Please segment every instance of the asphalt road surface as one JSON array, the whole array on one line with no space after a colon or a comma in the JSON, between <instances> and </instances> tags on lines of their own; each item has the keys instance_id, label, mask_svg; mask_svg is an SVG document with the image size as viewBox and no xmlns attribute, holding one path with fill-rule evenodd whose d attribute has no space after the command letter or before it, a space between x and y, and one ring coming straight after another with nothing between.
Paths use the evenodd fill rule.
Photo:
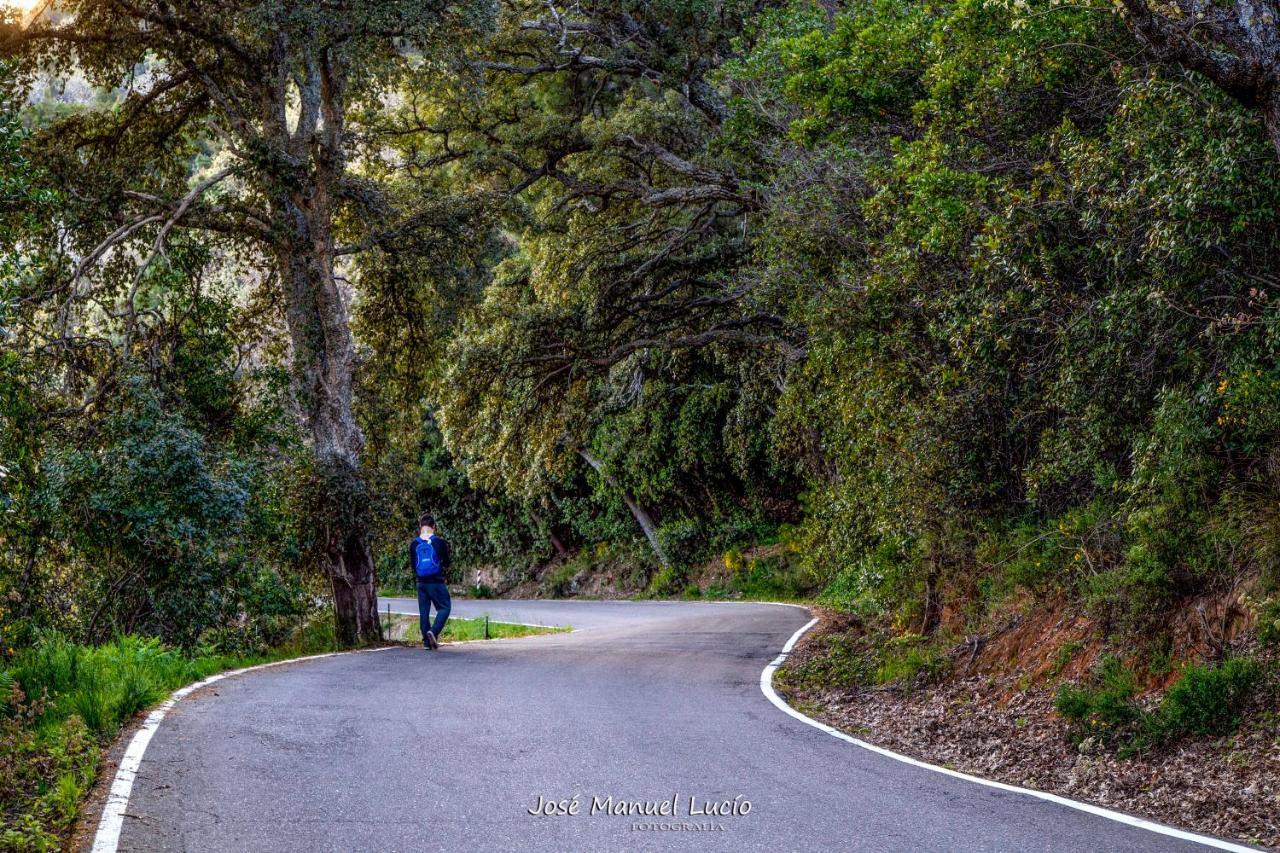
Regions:
<instances>
[{"instance_id":1,"label":"asphalt road surface","mask_svg":"<svg viewBox=\"0 0 1280 853\"><path fill-rule=\"evenodd\" d=\"M1209 849L1017 793L1000 791L894 761L834 738L783 713L761 694L760 672L809 616L800 608L764 604L454 600L454 615L573 626L575 632L445 646L434 652L406 648L331 657L237 676L202 689L178 703L161 724L144 757L124 822L120 850L337 851L521 850L940 851L1173 851ZM674 816L612 814L618 803L649 803L651 812L675 797ZM543 802L567 808L577 796L577 814L529 814ZM392 610L416 613L416 601L391 599ZM699 815L712 803L731 803L728 814Z\"/></svg>"}]
</instances>

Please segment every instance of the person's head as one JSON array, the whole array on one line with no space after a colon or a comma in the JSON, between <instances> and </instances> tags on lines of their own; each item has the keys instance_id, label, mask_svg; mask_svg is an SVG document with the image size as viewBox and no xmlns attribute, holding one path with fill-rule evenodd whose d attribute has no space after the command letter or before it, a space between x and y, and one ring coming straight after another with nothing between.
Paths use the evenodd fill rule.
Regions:
<instances>
[{"instance_id":1,"label":"person's head","mask_svg":"<svg viewBox=\"0 0 1280 853\"><path fill-rule=\"evenodd\" d=\"M419 519L419 530L421 536L426 537L434 534L436 527L436 523L434 517L430 514L422 514Z\"/></svg>"}]
</instances>

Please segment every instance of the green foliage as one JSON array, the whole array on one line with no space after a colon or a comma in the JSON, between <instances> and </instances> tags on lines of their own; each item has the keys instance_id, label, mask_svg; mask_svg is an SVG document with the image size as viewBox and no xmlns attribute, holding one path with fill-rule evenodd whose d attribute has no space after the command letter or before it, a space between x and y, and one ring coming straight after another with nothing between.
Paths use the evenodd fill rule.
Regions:
<instances>
[{"instance_id":1,"label":"green foliage","mask_svg":"<svg viewBox=\"0 0 1280 853\"><path fill-rule=\"evenodd\" d=\"M818 603L841 609L858 612L879 613L901 596L903 584L909 576L911 563L898 546L892 543L882 543L874 551L860 555L853 565L839 571L818 596Z\"/></svg>"},{"instance_id":2,"label":"green foliage","mask_svg":"<svg viewBox=\"0 0 1280 853\"><path fill-rule=\"evenodd\" d=\"M267 656L236 657L208 650L192 655L162 645L157 639L128 635L99 646L82 646L57 633L43 633L33 645L18 652L0 673L0 688L5 691L0 713L0 847L18 850L58 849L58 836L72 825L78 813L80 800L93 784L101 750L115 738L124 723L177 688L231 667L250 665L268 660L337 649L332 619L323 614L288 637Z\"/></svg>"},{"instance_id":3,"label":"green foliage","mask_svg":"<svg viewBox=\"0 0 1280 853\"><path fill-rule=\"evenodd\" d=\"M523 637L544 634L567 632L573 629L569 626L559 627L535 626L491 621L487 623L488 637L485 636L486 626L486 619L482 616L473 618L450 618L441 639L443 643L460 642L469 642L479 640ZM404 641L416 645L421 644L421 634L420 627L415 616L406 627Z\"/></svg>"},{"instance_id":4,"label":"green foliage","mask_svg":"<svg viewBox=\"0 0 1280 853\"><path fill-rule=\"evenodd\" d=\"M1131 668L1113 654L1103 657L1091 684L1084 685L1064 684L1060 688L1055 701L1055 709L1071 723L1072 738L1078 743L1089 736L1113 745L1129 742L1135 738L1145 717L1143 710L1134 701L1138 691L1137 677Z\"/></svg>"},{"instance_id":5,"label":"green foliage","mask_svg":"<svg viewBox=\"0 0 1280 853\"><path fill-rule=\"evenodd\" d=\"M1273 646L1280 645L1280 599L1274 599L1265 603L1260 610L1258 617L1258 623L1257 633L1259 641L1266 646Z\"/></svg>"},{"instance_id":6,"label":"green foliage","mask_svg":"<svg viewBox=\"0 0 1280 853\"><path fill-rule=\"evenodd\" d=\"M544 581L544 586L548 594L553 597L564 597L571 596L576 590L574 586L575 579L580 572L581 566L574 562L568 562L551 571Z\"/></svg>"},{"instance_id":7,"label":"green foliage","mask_svg":"<svg viewBox=\"0 0 1280 853\"><path fill-rule=\"evenodd\" d=\"M874 681L878 684L895 683L916 684L933 680L942 675L948 667L949 661L939 641L929 639L917 634L906 633L895 636L884 643L881 653L881 660L874 674Z\"/></svg>"},{"instance_id":8,"label":"green foliage","mask_svg":"<svg viewBox=\"0 0 1280 853\"><path fill-rule=\"evenodd\" d=\"M1082 642L1075 640L1064 642L1055 652L1049 670L1049 676L1058 677L1084 647Z\"/></svg>"},{"instance_id":9,"label":"green foliage","mask_svg":"<svg viewBox=\"0 0 1280 853\"><path fill-rule=\"evenodd\" d=\"M1262 676L1260 665L1247 659L1233 658L1219 665L1194 664L1183 668L1181 675L1165 694L1158 709L1159 728L1164 739L1172 739L1185 735L1220 736L1232 733L1238 727L1243 709L1252 696Z\"/></svg>"},{"instance_id":10,"label":"green foliage","mask_svg":"<svg viewBox=\"0 0 1280 853\"><path fill-rule=\"evenodd\" d=\"M874 655L869 654L867 645L857 635L835 632L821 636L823 646L801 664L792 663L775 676L783 688L848 688L872 684L877 667Z\"/></svg>"},{"instance_id":11,"label":"green foliage","mask_svg":"<svg viewBox=\"0 0 1280 853\"><path fill-rule=\"evenodd\" d=\"M743 126L782 125L796 142L787 169L777 169L755 276L801 283L779 294L809 329L808 357L784 387L773 428L780 451L810 476L801 537L805 557L828 582L823 601L867 613L917 613L927 589L992 604L1017 589L1077 597L1112 630L1131 630L1228 572L1245 574L1270 564L1264 492L1275 497L1261 448L1274 446L1271 367L1275 345L1272 300L1254 280L1278 246L1256 222L1274 208L1278 171L1257 121L1210 86L1144 63L1110 64L1107 55L1130 39L1119 22L1084 10L1041 4L1024 11L992 4L864 6L842 11L827 26L804 4L761 17L759 38L729 72L754 94L737 105Z\"/></svg>"},{"instance_id":12,"label":"green foliage","mask_svg":"<svg viewBox=\"0 0 1280 853\"><path fill-rule=\"evenodd\" d=\"M645 592L648 596L659 597L677 597L686 589L687 570L678 566L668 566L661 569L653 575Z\"/></svg>"},{"instance_id":13,"label":"green foliage","mask_svg":"<svg viewBox=\"0 0 1280 853\"><path fill-rule=\"evenodd\" d=\"M702 518L688 517L665 522L658 528L658 535L664 551L673 562L687 566L693 566L712 558L724 548L735 543L762 541L773 528L768 521L757 518L746 512L738 512L726 517L716 517L713 512L706 512Z\"/></svg>"},{"instance_id":14,"label":"green foliage","mask_svg":"<svg viewBox=\"0 0 1280 853\"><path fill-rule=\"evenodd\" d=\"M505 5L357 4L346 10L310 3L227 18L252 55L282 31L302 50L325 42L347 59L341 161L361 164L332 185L334 243L344 246L356 344L353 407L366 439L359 465L316 466L293 424L289 357L309 337L283 341L274 245L256 220L315 177L307 145L284 157L266 133L231 147L220 135L245 133L192 77L148 100L131 81L178 67L162 30L128 29L137 43L18 41L24 75L3 68L0 135L0 660L34 662L27 679L49 679L51 702L92 739L167 688L137 668L111 679L49 639L55 629L72 645L138 632L191 649L253 656L289 640L323 588L313 571L332 520L367 529L384 587L411 589L403 550L419 511L434 511L461 567L486 565L515 580L551 560L547 591L571 595L594 570L631 578L653 596L693 595L696 567L726 551L727 578L711 595L818 599L892 629L834 642L803 676L843 684L926 681L944 671L947 636L1022 598L1084 607L1113 638L1150 636L1168 609L1258 575L1272 582L1279 562L1280 301L1274 293L1280 168L1259 117L1207 83L1142 51L1120 17L1051 1L752 5L730 0L666 0L556 9L523 0ZM1130 749L1232 725L1253 677L1237 663L1187 671L1154 712L1140 703L1137 676L1110 657L1087 685L1062 687L1058 705L1077 733ZM226 162L237 170L197 202L146 270L164 222L147 200L179 198ZM99 87L80 104L39 103L45 73L74 66ZM230 55L215 70L231 99L256 104L261 65ZM131 12L92 0L66 26L90 36ZM136 215L138 226L90 272L75 266ZM47 775L64 806L80 776ZM1259 639L1276 642L1274 606L1260 612ZM785 547L762 557L752 547L776 538ZM653 554L641 522L658 528Z\"/></svg>"},{"instance_id":15,"label":"green foliage","mask_svg":"<svg viewBox=\"0 0 1280 853\"><path fill-rule=\"evenodd\" d=\"M725 567L731 571L724 584L712 584L706 591L709 596L763 600L806 600L813 596L818 580L803 561L797 559L795 554L785 549L779 553L745 557L735 550L727 553L723 560Z\"/></svg>"},{"instance_id":16,"label":"green foliage","mask_svg":"<svg viewBox=\"0 0 1280 853\"><path fill-rule=\"evenodd\" d=\"M191 648L210 631L239 634L237 652L274 644L284 625L312 608L299 565L298 537L289 503L297 438L280 402L269 397L278 375L268 369L245 371L239 363L241 324L226 293L175 296L168 307L183 318L151 362L121 368L103 399L86 416L70 419L50 414L60 405L37 358L0 356L0 441L8 445L10 465L0 487L7 510L0 518L0 656L30 643L39 631L57 628L80 640L101 641L119 632L145 632Z\"/></svg>"},{"instance_id":17,"label":"green foliage","mask_svg":"<svg viewBox=\"0 0 1280 853\"><path fill-rule=\"evenodd\" d=\"M781 673L783 687L810 689L849 688L893 684L908 688L920 687L942 676L949 666L946 638L929 638L909 632L897 634L887 630L863 632L860 628L848 631L837 631L821 636L821 646L807 654L803 663L789 665Z\"/></svg>"},{"instance_id":18,"label":"green foliage","mask_svg":"<svg viewBox=\"0 0 1280 853\"><path fill-rule=\"evenodd\" d=\"M60 849L58 832L71 825L78 812L78 801L92 783L99 759L98 746L78 717L71 717L63 725L36 725L45 707L40 700L29 701L16 682L11 685L6 702L9 712L0 716L0 843L5 849L39 851Z\"/></svg>"},{"instance_id":19,"label":"green foliage","mask_svg":"<svg viewBox=\"0 0 1280 853\"><path fill-rule=\"evenodd\" d=\"M1063 684L1057 696L1054 707L1070 722L1070 737L1078 743L1089 737L1116 748L1123 757L1189 736L1223 736L1233 733L1262 676L1260 665L1250 659L1232 658L1219 665L1193 663L1183 667L1179 678L1166 692L1155 709L1147 710L1135 700L1139 691L1136 673L1116 656L1110 655L1104 657L1089 683L1081 685Z\"/></svg>"}]
</instances>

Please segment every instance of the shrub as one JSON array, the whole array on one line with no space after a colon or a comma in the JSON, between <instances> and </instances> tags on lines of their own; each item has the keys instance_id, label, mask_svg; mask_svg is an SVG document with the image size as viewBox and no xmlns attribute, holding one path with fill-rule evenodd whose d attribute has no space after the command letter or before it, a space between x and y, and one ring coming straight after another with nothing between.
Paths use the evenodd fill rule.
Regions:
<instances>
[{"instance_id":1,"label":"shrub","mask_svg":"<svg viewBox=\"0 0 1280 853\"><path fill-rule=\"evenodd\" d=\"M1254 661L1236 658L1217 666L1198 664L1188 665L1179 679L1166 693L1157 712L1160 740L1169 740L1190 734L1220 736L1230 734L1238 727L1242 710L1252 695L1261 675L1261 669Z\"/></svg>"},{"instance_id":2,"label":"shrub","mask_svg":"<svg viewBox=\"0 0 1280 853\"><path fill-rule=\"evenodd\" d=\"M1267 603L1262 607L1258 617L1257 630L1258 639L1265 646L1280 645L1280 599L1275 599Z\"/></svg>"},{"instance_id":3,"label":"shrub","mask_svg":"<svg viewBox=\"0 0 1280 853\"><path fill-rule=\"evenodd\" d=\"M7 713L0 717L0 850L56 850L60 845L55 831L69 826L75 815L79 798L92 782L98 759L97 745L77 716L58 726L40 726L39 722L47 710L47 703L40 699L28 701L15 679L5 678L10 687L5 700Z\"/></svg>"},{"instance_id":4,"label":"shrub","mask_svg":"<svg viewBox=\"0 0 1280 853\"><path fill-rule=\"evenodd\" d=\"M707 593L712 596L742 597L756 599L791 599L804 597L814 592L817 580L808 566L788 555L774 555L746 558L736 552L725 555L726 565L732 569L732 575L722 584L716 584L708 588ZM730 556L737 555L731 562Z\"/></svg>"},{"instance_id":5,"label":"shrub","mask_svg":"<svg viewBox=\"0 0 1280 853\"><path fill-rule=\"evenodd\" d=\"M556 569L546 578L545 587L552 597L565 597L576 592L576 584L575 580L581 568L577 562L567 562Z\"/></svg>"},{"instance_id":6,"label":"shrub","mask_svg":"<svg viewBox=\"0 0 1280 853\"><path fill-rule=\"evenodd\" d=\"M663 568L653 576L646 590L647 595L653 597L669 597L681 594L685 587L686 579L686 570L678 566L672 565Z\"/></svg>"},{"instance_id":7,"label":"shrub","mask_svg":"<svg viewBox=\"0 0 1280 853\"><path fill-rule=\"evenodd\" d=\"M913 633L906 633L893 638L881 646L881 659L874 676L875 682L881 684L893 682L914 683L933 680L946 670L947 659L938 642L931 642L921 635Z\"/></svg>"},{"instance_id":8,"label":"shrub","mask_svg":"<svg viewBox=\"0 0 1280 853\"><path fill-rule=\"evenodd\" d=\"M1110 628L1137 632L1143 629L1154 614L1163 612L1169 605L1172 583L1167 566L1140 546L1130 549L1123 564L1090 576L1083 581L1082 588L1087 609Z\"/></svg>"},{"instance_id":9,"label":"shrub","mask_svg":"<svg viewBox=\"0 0 1280 853\"><path fill-rule=\"evenodd\" d=\"M822 645L801 664L791 664L783 670L787 686L814 689L841 688L896 683L908 686L918 686L943 674L950 662L945 651L949 641L944 637L930 639L914 633L893 635L888 629L865 634L858 627L845 632L837 632L822 636L819 641Z\"/></svg>"},{"instance_id":10,"label":"shrub","mask_svg":"<svg viewBox=\"0 0 1280 853\"><path fill-rule=\"evenodd\" d=\"M1081 685L1063 684L1055 700L1055 709L1070 722L1069 735L1074 742L1078 743L1089 737L1095 737L1106 743L1114 745L1129 742L1137 732L1143 720L1143 712L1134 700L1137 693L1137 679L1132 669L1116 656L1108 655L1103 658L1091 684Z\"/></svg>"},{"instance_id":11,"label":"shrub","mask_svg":"<svg viewBox=\"0 0 1280 853\"><path fill-rule=\"evenodd\" d=\"M779 681L784 688L844 688L871 684L875 670L875 656L859 636L843 633L833 633L820 637L823 648L800 665L789 665L778 672Z\"/></svg>"},{"instance_id":12,"label":"shrub","mask_svg":"<svg viewBox=\"0 0 1280 853\"><path fill-rule=\"evenodd\" d=\"M1064 643L1055 651L1049 671L1050 676L1057 677L1070 663L1079 652L1084 648L1084 644L1078 640L1071 640Z\"/></svg>"},{"instance_id":13,"label":"shrub","mask_svg":"<svg viewBox=\"0 0 1280 853\"><path fill-rule=\"evenodd\" d=\"M892 595L886 596L885 591L900 585L902 576L908 573L910 564L902 546L896 542L889 542L865 553L853 564L841 570L818 596L818 603L838 609L859 612L875 612L882 598L894 599Z\"/></svg>"},{"instance_id":14,"label":"shrub","mask_svg":"<svg viewBox=\"0 0 1280 853\"><path fill-rule=\"evenodd\" d=\"M1241 714L1262 674L1257 663L1242 659L1232 659L1221 665L1193 664L1186 666L1182 676L1167 692L1155 710L1147 712L1136 703L1137 681L1134 672L1117 657L1109 655L1104 658L1092 685L1062 685L1054 706L1070 722L1069 735L1076 744L1091 736L1117 748L1122 758L1190 735L1224 736L1238 728Z\"/></svg>"},{"instance_id":15,"label":"shrub","mask_svg":"<svg viewBox=\"0 0 1280 853\"><path fill-rule=\"evenodd\" d=\"M708 526L699 520L686 518L667 522L659 527L657 534L662 547L670 560L677 564L686 565L698 562L704 555L710 544L710 538Z\"/></svg>"}]
</instances>

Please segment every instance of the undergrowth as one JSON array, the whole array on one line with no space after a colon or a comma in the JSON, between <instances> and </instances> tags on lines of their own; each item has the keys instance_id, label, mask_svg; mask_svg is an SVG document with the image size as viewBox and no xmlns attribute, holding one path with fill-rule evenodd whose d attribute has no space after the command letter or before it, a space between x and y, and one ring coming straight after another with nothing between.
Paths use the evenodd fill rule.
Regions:
<instances>
[{"instance_id":1,"label":"undergrowth","mask_svg":"<svg viewBox=\"0 0 1280 853\"><path fill-rule=\"evenodd\" d=\"M1104 657L1092 678L1084 684L1065 684L1060 688L1055 701L1056 710L1069 722L1069 736L1077 744L1091 738L1115 748L1122 757L1146 751L1188 736L1224 736L1233 733L1240 724L1242 714L1262 678L1262 668L1258 663L1244 658L1232 658L1220 664L1189 663L1183 666L1181 675L1153 708L1146 708L1138 702L1139 684L1135 671L1117 656Z\"/></svg>"},{"instance_id":2,"label":"undergrowth","mask_svg":"<svg viewBox=\"0 0 1280 853\"><path fill-rule=\"evenodd\" d=\"M945 647L950 644L941 638L929 638L910 633L895 635L886 630L863 634L840 632L827 633L817 641L823 646L800 663L791 665L779 671L780 682L784 688L803 689L866 687L893 684L920 686L941 678L948 670L951 661Z\"/></svg>"},{"instance_id":3,"label":"undergrowth","mask_svg":"<svg viewBox=\"0 0 1280 853\"><path fill-rule=\"evenodd\" d=\"M178 688L226 669L336 649L331 616L324 616L301 626L290 638L266 655L235 656L219 653L207 647L190 654L163 646L157 639L125 636L96 648L80 645L55 632L41 634L34 645L19 651L0 673L0 849L18 851L56 850L77 817L81 799L94 782L102 750L114 740L128 720Z\"/></svg>"}]
</instances>

